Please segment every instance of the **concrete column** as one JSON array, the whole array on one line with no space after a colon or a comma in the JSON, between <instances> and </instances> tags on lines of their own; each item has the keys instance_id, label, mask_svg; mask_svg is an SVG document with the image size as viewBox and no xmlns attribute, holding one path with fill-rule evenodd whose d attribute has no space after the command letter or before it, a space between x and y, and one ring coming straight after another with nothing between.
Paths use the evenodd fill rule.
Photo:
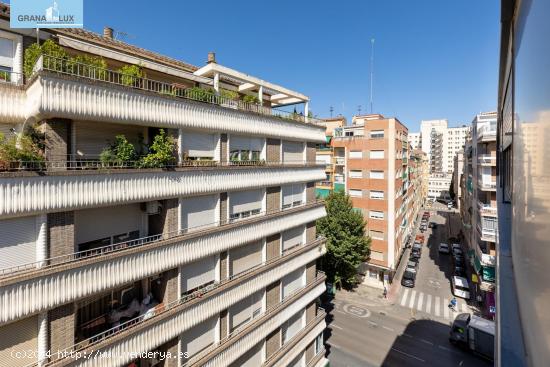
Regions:
<instances>
[{"instance_id":1,"label":"concrete column","mask_svg":"<svg viewBox=\"0 0 550 367\"><path fill-rule=\"evenodd\" d=\"M304 113L305 121L308 122L309 106L309 101L306 101L304 107Z\"/></svg>"},{"instance_id":2,"label":"concrete column","mask_svg":"<svg viewBox=\"0 0 550 367\"><path fill-rule=\"evenodd\" d=\"M263 104L263 86L260 86L258 90L258 96L259 102L262 106Z\"/></svg>"},{"instance_id":3,"label":"concrete column","mask_svg":"<svg viewBox=\"0 0 550 367\"><path fill-rule=\"evenodd\" d=\"M215 73L214 75L213 86L216 93L217 94L219 95L219 73Z\"/></svg>"},{"instance_id":4,"label":"concrete column","mask_svg":"<svg viewBox=\"0 0 550 367\"><path fill-rule=\"evenodd\" d=\"M48 349L49 342L48 344L49 337L48 336L48 315L47 311L42 313L38 314L38 336L37 340L38 364L39 367L45 366L48 361L47 353Z\"/></svg>"},{"instance_id":5,"label":"concrete column","mask_svg":"<svg viewBox=\"0 0 550 367\"><path fill-rule=\"evenodd\" d=\"M36 242L36 253L37 267L41 267L46 265L46 260L48 256L47 230L47 214L39 214L36 219L36 226L38 230L38 234Z\"/></svg>"},{"instance_id":6,"label":"concrete column","mask_svg":"<svg viewBox=\"0 0 550 367\"><path fill-rule=\"evenodd\" d=\"M183 145L182 147L183 141L183 130L178 128L177 150L178 160L178 164L181 164L183 160Z\"/></svg>"}]
</instances>

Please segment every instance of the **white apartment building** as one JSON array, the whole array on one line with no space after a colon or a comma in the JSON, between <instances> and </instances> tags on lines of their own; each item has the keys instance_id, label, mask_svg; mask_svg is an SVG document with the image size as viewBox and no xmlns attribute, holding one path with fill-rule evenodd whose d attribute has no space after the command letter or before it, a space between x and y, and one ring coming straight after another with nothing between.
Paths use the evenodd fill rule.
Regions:
<instances>
[{"instance_id":1,"label":"white apartment building","mask_svg":"<svg viewBox=\"0 0 550 367\"><path fill-rule=\"evenodd\" d=\"M59 52L39 57L32 70L24 67L24 51L37 41L35 31L9 29L9 6L0 3L0 130L6 137L0 144L26 154L0 158L0 366L161 366L326 366L322 337L326 318L315 302L325 290L325 276L316 269L316 260L326 252L323 238L316 237L315 221L326 214L324 204L315 199L315 182L325 178L325 166L315 164L315 145L325 142L325 129L308 116L308 96L218 64L211 53L205 66L199 67L112 39L109 27L102 36L82 29L39 30L40 43L53 42ZM287 114L274 108L292 103L304 105L304 114ZM157 357L138 358L134 353L169 352L175 357L161 362ZM111 358L81 358L91 351L104 353ZM132 159L122 153L122 147L132 146ZM24 358L13 357L26 350L37 351ZM80 358L67 353L79 351Z\"/></svg>"},{"instance_id":2,"label":"white apartment building","mask_svg":"<svg viewBox=\"0 0 550 367\"><path fill-rule=\"evenodd\" d=\"M410 144L413 150L420 149L421 149L421 133L410 133L408 136L409 140L409 144Z\"/></svg>"},{"instance_id":3,"label":"white apartment building","mask_svg":"<svg viewBox=\"0 0 550 367\"><path fill-rule=\"evenodd\" d=\"M430 168L430 178L429 183L428 196L436 198L441 197L447 199L454 167L454 158L457 153L463 149L464 145L469 129L468 127L448 127L448 122L445 118L438 120L422 120L421 125L420 140L419 145L423 151L427 154Z\"/></svg>"}]
</instances>

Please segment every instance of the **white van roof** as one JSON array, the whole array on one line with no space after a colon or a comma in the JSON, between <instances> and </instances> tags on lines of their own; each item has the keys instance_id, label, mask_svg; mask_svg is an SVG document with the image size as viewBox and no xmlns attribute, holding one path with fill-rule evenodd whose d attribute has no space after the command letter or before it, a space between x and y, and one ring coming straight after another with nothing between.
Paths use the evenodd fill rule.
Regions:
<instances>
[{"instance_id":1,"label":"white van roof","mask_svg":"<svg viewBox=\"0 0 550 367\"><path fill-rule=\"evenodd\" d=\"M474 328L485 332L489 334L494 336L495 334L495 325L494 321L489 320L473 315L472 314L469 325Z\"/></svg>"},{"instance_id":2,"label":"white van roof","mask_svg":"<svg viewBox=\"0 0 550 367\"><path fill-rule=\"evenodd\" d=\"M468 280L463 277L457 276L453 276L453 283L457 286L467 288L469 287Z\"/></svg>"}]
</instances>

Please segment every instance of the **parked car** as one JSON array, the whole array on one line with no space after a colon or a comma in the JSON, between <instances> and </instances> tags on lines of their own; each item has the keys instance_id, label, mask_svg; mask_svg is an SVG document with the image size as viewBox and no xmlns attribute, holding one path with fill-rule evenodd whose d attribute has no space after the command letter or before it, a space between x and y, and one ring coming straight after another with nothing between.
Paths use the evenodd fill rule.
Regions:
<instances>
[{"instance_id":1,"label":"parked car","mask_svg":"<svg viewBox=\"0 0 550 367\"><path fill-rule=\"evenodd\" d=\"M402 286L412 288L415 286L416 272L417 271L412 271L407 269L404 273L401 282Z\"/></svg>"},{"instance_id":2,"label":"parked car","mask_svg":"<svg viewBox=\"0 0 550 367\"><path fill-rule=\"evenodd\" d=\"M436 223L432 222L430 222L428 226L429 228L433 228L435 229L437 225Z\"/></svg>"},{"instance_id":3,"label":"parked car","mask_svg":"<svg viewBox=\"0 0 550 367\"><path fill-rule=\"evenodd\" d=\"M453 264L456 266L464 267L465 263L464 261L464 257L460 255L454 254L453 255Z\"/></svg>"},{"instance_id":4,"label":"parked car","mask_svg":"<svg viewBox=\"0 0 550 367\"><path fill-rule=\"evenodd\" d=\"M461 248L458 248L456 247L452 249L452 251L454 255L458 255L463 256L463 252Z\"/></svg>"},{"instance_id":5,"label":"parked car","mask_svg":"<svg viewBox=\"0 0 550 367\"><path fill-rule=\"evenodd\" d=\"M417 257L416 257L411 254L408 261L411 262L419 263L419 259L421 258Z\"/></svg>"},{"instance_id":6,"label":"parked car","mask_svg":"<svg viewBox=\"0 0 550 367\"><path fill-rule=\"evenodd\" d=\"M462 277L466 278L466 272L464 268L460 266L455 266L453 271L453 275L456 276Z\"/></svg>"},{"instance_id":7,"label":"parked car","mask_svg":"<svg viewBox=\"0 0 550 367\"><path fill-rule=\"evenodd\" d=\"M421 225L420 227L420 231L423 233L425 230L426 232L426 226L425 225Z\"/></svg>"},{"instance_id":8,"label":"parked car","mask_svg":"<svg viewBox=\"0 0 550 367\"><path fill-rule=\"evenodd\" d=\"M410 257L414 257L419 259L421 256L421 252L417 250L413 249L411 252Z\"/></svg>"},{"instance_id":9,"label":"parked car","mask_svg":"<svg viewBox=\"0 0 550 367\"><path fill-rule=\"evenodd\" d=\"M440 253L449 254L450 252L448 244L444 243L440 243L438 249Z\"/></svg>"},{"instance_id":10,"label":"parked car","mask_svg":"<svg viewBox=\"0 0 550 367\"><path fill-rule=\"evenodd\" d=\"M416 271L419 263L416 261L408 261L406 267L406 271L411 269L415 271Z\"/></svg>"},{"instance_id":11,"label":"parked car","mask_svg":"<svg viewBox=\"0 0 550 367\"><path fill-rule=\"evenodd\" d=\"M452 279L452 292L454 296L462 298L469 300L470 298L470 288L467 279L463 277L457 276L453 276Z\"/></svg>"},{"instance_id":12,"label":"parked car","mask_svg":"<svg viewBox=\"0 0 550 367\"><path fill-rule=\"evenodd\" d=\"M454 250L456 248L461 249L461 245L457 243L452 243L451 245L451 249Z\"/></svg>"},{"instance_id":13,"label":"parked car","mask_svg":"<svg viewBox=\"0 0 550 367\"><path fill-rule=\"evenodd\" d=\"M412 247L413 250L416 250L420 252L422 251L422 244L417 242L415 242Z\"/></svg>"},{"instance_id":14,"label":"parked car","mask_svg":"<svg viewBox=\"0 0 550 367\"><path fill-rule=\"evenodd\" d=\"M428 211L427 212L426 210L423 214L424 216L428 216L429 218L430 214Z\"/></svg>"}]
</instances>

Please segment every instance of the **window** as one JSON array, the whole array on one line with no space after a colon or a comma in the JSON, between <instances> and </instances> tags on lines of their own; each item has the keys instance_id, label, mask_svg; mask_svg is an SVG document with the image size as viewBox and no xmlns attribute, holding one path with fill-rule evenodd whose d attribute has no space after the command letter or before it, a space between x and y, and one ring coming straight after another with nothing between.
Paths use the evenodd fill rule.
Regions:
<instances>
[{"instance_id":1,"label":"window","mask_svg":"<svg viewBox=\"0 0 550 367\"><path fill-rule=\"evenodd\" d=\"M371 170L369 174L369 177L372 179L384 179L384 171L375 171Z\"/></svg>"},{"instance_id":2,"label":"window","mask_svg":"<svg viewBox=\"0 0 550 367\"><path fill-rule=\"evenodd\" d=\"M282 209L286 209L298 206L303 204L304 200L304 194L305 184L292 184L290 185L285 185L281 187L282 195Z\"/></svg>"},{"instance_id":3,"label":"window","mask_svg":"<svg viewBox=\"0 0 550 367\"><path fill-rule=\"evenodd\" d=\"M350 178L362 178L362 171L360 170L350 170L349 175Z\"/></svg>"},{"instance_id":4,"label":"window","mask_svg":"<svg viewBox=\"0 0 550 367\"><path fill-rule=\"evenodd\" d=\"M297 227L290 229L282 233L282 241L283 247L282 249L283 253L294 247L301 245L304 241L305 226L302 225Z\"/></svg>"},{"instance_id":5,"label":"window","mask_svg":"<svg viewBox=\"0 0 550 367\"><path fill-rule=\"evenodd\" d=\"M304 143L300 142L287 141L283 141L282 146L282 150L283 162L287 164L300 164L304 162Z\"/></svg>"},{"instance_id":6,"label":"window","mask_svg":"<svg viewBox=\"0 0 550 367\"><path fill-rule=\"evenodd\" d=\"M362 190L358 189L349 189L349 195L353 197L362 197Z\"/></svg>"},{"instance_id":7,"label":"window","mask_svg":"<svg viewBox=\"0 0 550 367\"><path fill-rule=\"evenodd\" d=\"M264 143L263 139L241 136L231 135L229 140L230 150L230 161L234 162L237 161L259 161L263 147Z\"/></svg>"},{"instance_id":8,"label":"window","mask_svg":"<svg viewBox=\"0 0 550 367\"><path fill-rule=\"evenodd\" d=\"M14 49L14 43L12 40L4 38L0 38L0 81L11 81L11 77L10 73L13 67Z\"/></svg>"},{"instance_id":9,"label":"window","mask_svg":"<svg viewBox=\"0 0 550 367\"><path fill-rule=\"evenodd\" d=\"M384 261L384 253L382 252L375 251L371 251L370 254L370 258L374 260L380 261Z\"/></svg>"},{"instance_id":10,"label":"window","mask_svg":"<svg viewBox=\"0 0 550 367\"><path fill-rule=\"evenodd\" d=\"M324 346L323 339L323 335L322 333L318 335L315 340L315 355L319 354L322 350L323 351Z\"/></svg>"},{"instance_id":11,"label":"window","mask_svg":"<svg viewBox=\"0 0 550 367\"><path fill-rule=\"evenodd\" d=\"M214 134L207 134L184 130L182 134L182 151L185 159L192 160L214 160L218 137Z\"/></svg>"},{"instance_id":12,"label":"window","mask_svg":"<svg viewBox=\"0 0 550 367\"><path fill-rule=\"evenodd\" d=\"M302 329L303 325L303 320L304 310L299 311L282 325L283 344L285 344L295 335Z\"/></svg>"},{"instance_id":13,"label":"window","mask_svg":"<svg viewBox=\"0 0 550 367\"><path fill-rule=\"evenodd\" d=\"M370 136L372 139L383 138L384 136L384 130L373 130L371 131L370 132Z\"/></svg>"},{"instance_id":14,"label":"window","mask_svg":"<svg viewBox=\"0 0 550 367\"><path fill-rule=\"evenodd\" d=\"M382 150L371 150L369 153L369 158L372 159L383 159L384 157L384 151Z\"/></svg>"},{"instance_id":15,"label":"window","mask_svg":"<svg viewBox=\"0 0 550 367\"><path fill-rule=\"evenodd\" d=\"M384 219L384 212L380 211L373 211L372 209L369 213L369 217L372 219L380 219L378 220Z\"/></svg>"},{"instance_id":16,"label":"window","mask_svg":"<svg viewBox=\"0 0 550 367\"><path fill-rule=\"evenodd\" d=\"M384 232L374 230L370 230L369 232L372 239L381 240L385 240L384 233Z\"/></svg>"},{"instance_id":17,"label":"window","mask_svg":"<svg viewBox=\"0 0 550 367\"><path fill-rule=\"evenodd\" d=\"M263 190L252 190L248 191L244 191L234 192L229 193L230 215L230 221L247 218L253 215L257 215L261 213L262 204L263 200Z\"/></svg>"},{"instance_id":18,"label":"window","mask_svg":"<svg viewBox=\"0 0 550 367\"><path fill-rule=\"evenodd\" d=\"M362 157L362 151L350 151L349 154L349 158L352 159L361 159Z\"/></svg>"},{"instance_id":19,"label":"window","mask_svg":"<svg viewBox=\"0 0 550 367\"><path fill-rule=\"evenodd\" d=\"M384 193L383 191L371 190L370 193L370 198L372 199L376 199L380 200L384 199Z\"/></svg>"}]
</instances>

